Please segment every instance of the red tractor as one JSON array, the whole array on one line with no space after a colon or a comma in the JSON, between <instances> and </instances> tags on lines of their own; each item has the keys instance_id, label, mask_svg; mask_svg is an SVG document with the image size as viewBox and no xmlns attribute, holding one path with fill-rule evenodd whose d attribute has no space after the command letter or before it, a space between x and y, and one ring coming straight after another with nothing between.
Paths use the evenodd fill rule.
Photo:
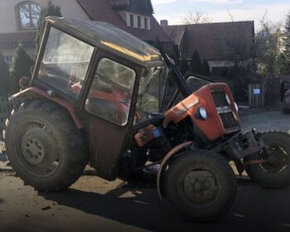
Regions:
<instances>
[{"instance_id":1,"label":"red tractor","mask_svg":"<svg viewBox=\"0 0 290 232\"><path fill-rule=\"evenodd\" d=\"M196 221L214 220L229 210L235 198L237 186L236 177L228 161L234 161L239 172L246 171L254 181L265 187L272 188L280 188L290 184L290 171L289 164L290 142L288 135L280 132L259 133L254 130L246 132L242 131L238 110L228 85L221 83L208 84L195 91L190 88L191 77L187 82L169 57L146 43L109 24L101 22L88 22L49 17L47 23L31 81L25 89L9 98L14 105L14 109L6 124L5 135L7 153L12 166L16 172L25 182L40 191L59 191L67 188L79 178L88 164L95 168L99 176L107 180L126 179L145 170L158 166L157 186L160 197L169 199L176 209L184 215ZM177 90L172 95L168 83L169 76L174 82Z\"/></svg>"}]
</instances>

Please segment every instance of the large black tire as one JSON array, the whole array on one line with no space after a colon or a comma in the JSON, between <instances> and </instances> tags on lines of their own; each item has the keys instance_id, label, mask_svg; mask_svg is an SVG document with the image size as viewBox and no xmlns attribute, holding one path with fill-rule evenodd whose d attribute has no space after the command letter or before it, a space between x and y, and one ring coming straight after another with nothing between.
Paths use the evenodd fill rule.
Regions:
<instances>
[{"instance_id":1,"label":"large black tire","mask_svg":"<svg viewBox=\"0 0 290 232\"><path fill-rule=\"evenodd\" d=\"M218 154L210 151L200 150L195 150L193 151L187 151L169 165L165 178L165 186L166 194L174 207L184 216L194 221L201 222L213 221L225 214L231 207L235 198L237 190L237 182L233 171L225 159Z\"/></svg>"},{"instance_id":2,"label":"large black tire","mask_svg":"<svg viewBox=\"0 0 290 232\"><path fill-rule=\"evenodd\" d=\"M76 128L69 114L61 107L53 103L46 100L34 100L23 104L14 112L6 123L5 138L7 153L11 165L19 177L23 179L26 184L33 186L36 190L43 191L58 191L66 189L78 179L82 174L87 163L86 148L84 140L79 132Z\"/></svg>"},{"instance_id":3,"label":"large black tire","mask_svg":"<svg viewBox=\"0 0 290 232\"><path fill-rule=\"evenodd\" d=\"M265 159L266 162L262 164L254 164L246 165L246 171L249 176L253 181L262 186L266 188L270 188L277 189L287 187L290 183L290 137L287 133L274 131L269 131L271 132L266 132L261 135L270 153L269 160ZM249 156L244 159L245 163L254 160L260 160L264 150L259 153L255 154Z\"/></svg>"}]
</instances>

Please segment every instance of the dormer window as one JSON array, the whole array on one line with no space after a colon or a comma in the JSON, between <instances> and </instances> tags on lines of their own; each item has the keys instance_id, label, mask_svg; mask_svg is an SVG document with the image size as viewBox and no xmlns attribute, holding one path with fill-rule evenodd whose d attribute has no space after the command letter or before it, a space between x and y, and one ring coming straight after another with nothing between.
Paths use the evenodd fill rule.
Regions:
<instances>
[{"instance_id":1,"label":"dormer window","mask_svg":"<svg viewBox=\"0 0 290 232\"><path fill-rule=\"evenodd\" d=\"M135 14L130 12L123 12L121 15L126 21L127 26L129 27L136 28L140 29L151 30L150 17L148 16Z\"/></svg>"},{"instance_id":2,"label":"dormer window","mask_svg":"<svg viewBox=\"0 0 290 232\"><path fill-rule=\"evenodd\" d=\"M39 5L35 3L30 1L25 1L27 2L22 2L19 4L18 4L17 8L19 19L19 28L24 30L29 29L33 29L37 27L37 25L40 14L41 9Z\"/></svg>"},{"instance_id":3,"label":"dormer window","mask_svg":"<svg viewBox=\"0 0 290 232\"><path fill-rule=\"evenodd\" d=\"M130 24L129 22L130 27L134 27L134 15L132 14L130 14Z\"/></svg>"},{"instance_id":4,"label":"dormer window","mask_svg":"<svg viewBox=\"0 0 290 232\"><path fill-rule=\"evenodd\" d=\"M141 16L139 16L137 17L138 21L138 28L141 28Z\"/></svg>"},{"instance_id":5,"label":"dormer window","mask_svg":"<svg viewBox=\"0 0 290 232\"><path fill-rule=\"evenodd\" d=\"M147 31L148 28L148 19L149 18L145 17L144 22L144 26Z\"/></svg>"}]
</instances>

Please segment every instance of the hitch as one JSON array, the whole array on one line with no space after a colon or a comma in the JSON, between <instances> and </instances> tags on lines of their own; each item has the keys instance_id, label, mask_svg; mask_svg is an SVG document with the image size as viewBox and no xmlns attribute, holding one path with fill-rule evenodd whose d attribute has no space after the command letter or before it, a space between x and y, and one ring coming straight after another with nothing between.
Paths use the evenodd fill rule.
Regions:
<instances>
[{"instance_id":1,"label":"hitch","mask_svg":"<svg viewBox=\"0 0 290 232\"><path fill-rule=\"evenodd\" d=\"M229 155L231 159L235 161L239 161L249 155L259 152L265 148L265 144L264 143L261 139L261 137L259 133L257 133L255 129L252 130L245 133L239 133L231 138L223 144L222 145L222 150L223 150Z\"/></svg>"}]
</instances>

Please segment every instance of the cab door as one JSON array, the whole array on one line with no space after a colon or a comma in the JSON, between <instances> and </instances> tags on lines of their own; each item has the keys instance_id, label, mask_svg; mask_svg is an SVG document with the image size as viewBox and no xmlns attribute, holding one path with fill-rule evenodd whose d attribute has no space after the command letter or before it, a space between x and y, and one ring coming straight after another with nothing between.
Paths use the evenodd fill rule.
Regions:
<instances>
[{"instance_id":1,"label":"cab door","mask_svg":"<svg viewBox=\"0 0 290 232\"><path fill-rule=\"evenodd\" d=\"M89 147L93 165L98 172L98 175L106 179L111 180L115 179L117 175L120 162L128 141L128 134L132 126L134 118L134 111L136 102L137 88L137 72L134 70L132 65L126 64L111 58L104 57L99 59L96 70L93 75L84 104L84 108L86 113L86 126L89 137Z\"/></svg>"}]
</instances>

